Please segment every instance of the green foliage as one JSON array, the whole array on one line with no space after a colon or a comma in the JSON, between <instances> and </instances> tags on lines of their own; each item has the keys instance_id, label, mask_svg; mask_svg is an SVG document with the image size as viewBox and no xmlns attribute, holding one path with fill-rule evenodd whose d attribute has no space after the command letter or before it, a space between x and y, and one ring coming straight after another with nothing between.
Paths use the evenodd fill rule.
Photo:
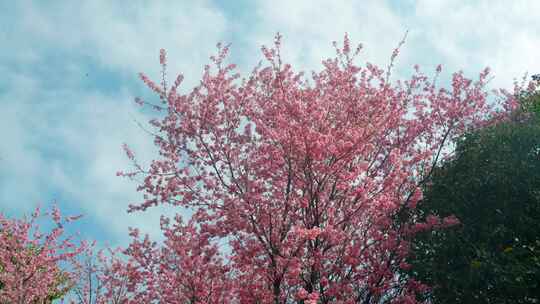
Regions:
<instances>
[{"instance_id":1,"label":"green foliage","mask_svg":"<svg viewBox=\"0 0 540 304\"><path fill-rule=\"evenodd\" d=\"M464 136L457 144L455 157L435 170L431 184L425 191L425 199L419 206L421 217L436 214L442 217L454 214L462 223L455 228L423 233L413 241L414 259L410 261L414 269L408 273L434 288L429 295L434 303L539 303L540 297L540 99L538 94L534 94L523 104L523 111L515 114L525 119L515 119Z\"/></svg>"},{"instance_id":2,"label":"green foliage","mask_svg":"<svg viewBox=\"0 0 540 304\"><path fill-rule=\"evenodd\" d=\"M529 93L525 93L520 97L521 101L521 109L522 111L527 113L531 113L538 118L540 118L540 92L536 91Z\"/></svg>"}]
</instances>

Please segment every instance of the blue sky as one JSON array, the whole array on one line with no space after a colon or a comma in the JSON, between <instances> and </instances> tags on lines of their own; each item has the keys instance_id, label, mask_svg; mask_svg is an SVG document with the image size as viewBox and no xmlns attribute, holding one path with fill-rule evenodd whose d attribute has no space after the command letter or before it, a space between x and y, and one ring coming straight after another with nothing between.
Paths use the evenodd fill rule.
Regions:
<instances>
[{"instance_id":1,"label":"blue sky","mask_svg":"<svg viewBox=\"0 0 540 304\"><path fill-rule=\"evenodd\" d=\"M520 78L525 72L540 73L540 40L540 1L452 1L448 0L362 1L153 1L95 1L0 1L0 211L16 217L29 212L39 203L46 208L54 201L68 214L86 214L72 229L81 231L83 237L113 244L126 244L128 226L140 227L144 231L159 235L159 213L173 215L174 209L161 208L142 214L126 214L128 203L140 201L141 195L135 191L136 183L115 176L116 171L129 169L130 165L121 148L123 142L129 143L143 164L149 162L156 153L151 140L137 125L136 121L144 123L151 118L151 113L142 110L133 103L134 96L153 97L136 76L141 71L156 79L159 74L158 54L161 47L167 49L169 56L169 76L182 72L186 79L184 91L196 84L218 41L232 42L231 61L238 64L241 72L248 71L261 60L260 45L271 43L276 32L284 34L284 58L301 70L319 69L321 60L333 55L331 41L340 41L347 31L353 42L364 44L361 60L385 65L405 31L409 30L408 39L398 59L394 80L409 75L415 62L429 72L440 62L443 66L443 79L459 69L474 77L485 65L493 69L491 86L510 88L514 78Z\"/></svg>"}]
</instances>

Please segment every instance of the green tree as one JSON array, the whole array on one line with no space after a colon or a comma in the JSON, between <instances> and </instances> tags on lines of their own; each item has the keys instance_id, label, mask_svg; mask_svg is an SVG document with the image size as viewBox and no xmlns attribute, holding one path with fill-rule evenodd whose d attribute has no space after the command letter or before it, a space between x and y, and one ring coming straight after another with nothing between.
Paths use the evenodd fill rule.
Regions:
<instances>
[{"instance_id":1,"label":"green tree","mask_svg":"<svg viewBox=\"0 0 540 304\"><path fill-rule=\"evenodd\" d=\"M426 232L415 238L413 244L414 258L410 261L413 267L409 274L434 288L426 295L435 303L540 303L540 100L538 92L522 96L521 109L515 112L511 119L488 128L466 135L457 143L455 157L436 169L430 184L426 187L423 201L419 206L421 217L433 214L443 217L454 214L462 223L454 228Z\"/></svg>"}]
</instances>

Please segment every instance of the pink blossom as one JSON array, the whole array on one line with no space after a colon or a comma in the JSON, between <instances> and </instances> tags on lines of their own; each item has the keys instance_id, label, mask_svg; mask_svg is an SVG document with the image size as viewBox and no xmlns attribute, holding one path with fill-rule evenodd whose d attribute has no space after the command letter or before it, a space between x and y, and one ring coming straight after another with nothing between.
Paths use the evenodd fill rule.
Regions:
<instances>
[{"instance_id":1,"label":"pink blossom","mask_svg":"<svg viewBox=\"0 0 540 304\"><path fill-rule=\"evenodd\" d=\"M456 216L452 215L450 216L446 216L448 217L443 218L442 223L444 227L448 227L453 226L460 224L460 222L458 218Z\"/></svg>"},{"instance_id":2,"label":"pink blossom","mask_svg":"<svg viewBox=\"0 0 540 304\"><path fill-rule=\"evenodd\" d=\"M404 40L394 49L387 71L371 63L361 67L354 62L361 46L352 54L349 38L345 35L342 48L335 44L336 56L323 61L323 69L306 77L281 58L281 36L277 34L273 47L261 47L266 63L257 67L242 82L234 71L234 65L225 65L229 47L218 44L218 54L211 57L212 66L205 66L199 85L184 95L176 90L182 79L181 75L169 91L166 86L165 53L160 51L160 62L164 68L160 86L141 73L140 78L163 102L163 112L150 121L157 131L154 141L160 152L146 169L140 166L129 148L124 146L127 155L134 163L135 171L121 175L140 178L141 202L130 206L130 211L142 211L161 204L171 205L194 214L187 223L180 217L161 223L165 242L157 243L133 229L131 243L121 258L110 260L107 273L109 296L129 285L124 303L187 301L194 303L280 303L301 299L306 302L353 303L360 289L364 291L358 302L379 302L399 286L400 294L394 299L396 303L415 303L415 294L424 290L421 284L395 274L408 267L409 239L419 232L457 224L457 218L442 219L430 214L423 222L415 207L422 199L422 189L433 167L450 154L453 140L465 132L505 119L515 106L515 95L501 91L499 103L504 110L497 112L493 104L486 102L489 95L486 89L488 70L482 71L476 80L469 79L461 72L453 74L450 88L441 87L417 68L408 80L390 83L391 69ZM396 214L411 214L399 225L395 225ZM442 71L438 65L436 75Z\"/></svg>"},{"instance_id":3,"label":"pink blossom","mask_svg":"<svg viewBox=\"0 0 540 304\"><path fill-rule=\"evenodd\" d=\"M62 238L63 231L61 227L62 219L58 208L54 206L50 214L57 226L47 233L41 232L37 221L41 214L39 208L35 210L30 219L16 219L6 218L0 212L0 281L3 285L0 291L0 303L21 303L25 304L40 303L56 293L65 294L69 288L69 280L77 280L77 275L69 266L75 264L74 258L87 248L87 244L76 245L68 238Z\"/></svg>"},{"instance_id":4,"label":"pink blossom","mask_svg":"<svg viewBox=\"0 0 540 304\"><path fill-rule=\"evenodd\" d=\"M160 64L162 65L166 65L166 50L164 49L160 49Z\"/></svg>"}]
</instances>

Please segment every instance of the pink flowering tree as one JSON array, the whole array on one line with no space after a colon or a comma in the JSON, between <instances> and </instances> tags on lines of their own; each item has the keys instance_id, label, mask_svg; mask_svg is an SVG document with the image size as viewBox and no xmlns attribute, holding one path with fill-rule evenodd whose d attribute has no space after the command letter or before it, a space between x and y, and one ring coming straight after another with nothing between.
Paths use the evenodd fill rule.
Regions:
<instances>
[{"instance_id":1,"label":"pink flowering tree","mask_svg":"<svg viewBox=\"0 0 540 304\"><path fill-rule=\"evenodd\" d=\"M108 287L105 299L117 296L123 288L126 292L121 295L119 303L230 303L233 298L233 282L229 276L229 268L225 266L219 254L218 245L210 243L211 234L207 232L200 232L196 227L196 222L192 220L185 225L180 216L176 216L173 224L168 218L162 218L161 225L165 238L164 244L160 246L149 240L148 236L140 237L138 230L134 229L129 232L133 239L132 243L124 252L131 258L127 261L123 261L118 258L113 258L109 264L108 270L103 277L103 281Z\"/></svg>"},{"instance_id":2,"label":"pink flowering tree","mask_svg":"<svg viewBox=\"0 0 540 304\"><path fill-rule=\"evenodd\" d=\"M168 218L162 217L161 226L165 239L164 245L160 246L150 240L147 236L141 237L137 229L131 229L132 244L122 252L131 258L126 260L124 256L119 254L118 250L100 251L96 252L89 248L75 266L78 280L70 291L71 297L70 303L86 304L169 303L229 303L233 296L233 286L227 275L229 271L218 254L218 247L209 241L211 235L207 233L199 233L195 226L196 222L192 220L185 224L180 216L176 216L172 224Z\"/></svg>"},{"instance_id":3,"label":"pink flowering tree","mask_svg":"<svg viewBox=\"0 0 540 304\"><path fill-rule=\"evenodd\" d=\"M85 243L77 245L70 237L63 237L63 223L75 220L75 216L62 218L59 211L55 206L50 214L54 222L55 226L50 232L46 233L41 231L37 222L40 215L39 207L28 219L15 219L7 218L0 214L0 303L15 303L19 304L49 303L53 300L63 297L71 287L73 281L77 279L70 269L74 258L86 248Z\"/></svg>"},{"instance_id":4,"label":"pink flowering tree","mask_svg":"<svg viewBox=\"0 0 540 304\"><path fill-rule=\"evenodd\" d=\"M75 304L117 304L124 303L128 299L128 283L132 278L124 271L125 265L118 257L118 250L109 250L105 253L104 250L95 251L94 245L86 249L78 258L74 264L73 271L77 280L73 282L73 285L69 292L68 299L68 303Z\"/></svg>"},{"instance_id":5,"label":"pink flowering tree","mask_svg":"<svg viewBox=\"0 0 540 304\"><path fill-rule=\"evenodd\" d=\"M126 261L117 263L110 275L128 278L126 303L337 303L415 303L415 293L426 291L427 286L397 273L408 266L409 240L418 231L443 228L457 223L455 218L429 217L427 222L417 222L414 209L422 199L421 188L438 162L450 154L453 140L467 130L480 127L502 118L517 105L514 96L501 90L496 101L488 102L487 69L475 80L468 79L460 72L453 74L450 88L441 88L435 82L442 68L437 68L434 78L429 78L417 68L409 80L390 83L391 68L399 50L394 50L388 69L382 69L372 64L361 67L354 62L362 47L352 49L346 35L342 47L335 46L337 56L323 61L323 69L307 78L280 57L281 38L278 34L273 48L261 48L268 65L256 67L246 80L233 73L235 66L225 64L228 48L218 44L219 53L205 69L200 84L187 94L179 94L182 75L169 87L165 76L166 56L162 49L160 59L164 74L159 85L141 73L143 82L159 96L159 104L136 99L139 104L148 104L164 113L150 123L155 127L154 140L161 153L148 168L143 168L136 160L132 151L125 145L128 157L133 160L135 169L118 175L143 178L138 190L144 193L144 201L130 206L130 211L142 211L162 203L190 210L193 215L186 225L178 215L173 225L162 219L165 242L160 245L132 230L133 242L125 251Z\"/></svg>"}]
</instances>

